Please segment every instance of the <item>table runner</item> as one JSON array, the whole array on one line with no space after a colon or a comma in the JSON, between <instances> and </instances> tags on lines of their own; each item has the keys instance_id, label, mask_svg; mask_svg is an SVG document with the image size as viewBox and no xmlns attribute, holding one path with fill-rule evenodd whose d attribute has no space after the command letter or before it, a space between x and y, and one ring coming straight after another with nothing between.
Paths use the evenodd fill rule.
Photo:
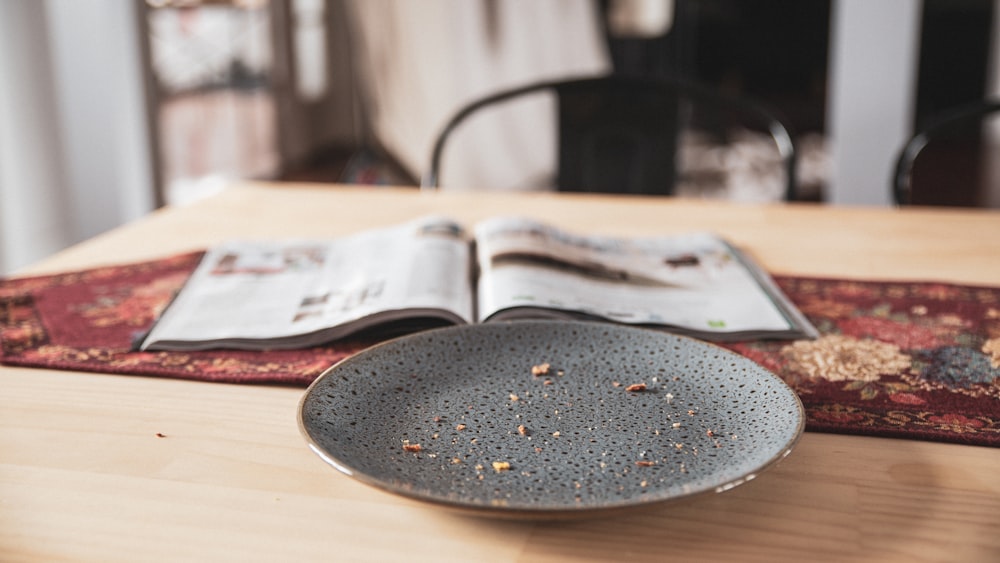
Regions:
<instances>
[{"instance_id":1,"label":"table runner","mask_svg":"<svg viewBox=\"0 0 1000 563\"><path fill-rule=\"evenodd\" d=\"M738 342L724 345L780 375L799 395L805 407L807 431L871 435L1000 447L1000 289L934 282L891 282L775 276L776 282L821 332L819 340ZM144 333L198 263L201 251L150 261L51 275L0 280L0 363L17 366L181 378L220 382L306 386L332 364L378 341L360 337L308 349L258 352L223 350L193 352L139 352L132 349L133 340Z\"/></svg>"}]
</instances>

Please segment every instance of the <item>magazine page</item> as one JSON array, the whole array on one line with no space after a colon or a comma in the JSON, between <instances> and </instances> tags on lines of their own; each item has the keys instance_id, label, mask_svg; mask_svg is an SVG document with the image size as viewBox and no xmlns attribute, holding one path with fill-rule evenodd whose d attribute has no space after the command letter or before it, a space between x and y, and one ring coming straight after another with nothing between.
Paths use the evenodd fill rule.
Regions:
<instances>
[{"instance_id":1,"label":"magazine page","mask_svg":"<svg viewBox=\"0 0 1000 563\"><path fill-rule=\"evenodd\" d=\"M718 340L764 335L810 335L809 328L798 326L805 319L788 312L789 305L773 285L759 283L758 276L766 277L763 271L749 268L747 259L714 234L698 233L642 239L628 239L573 235L527 218L499 218L480 223L476 229L477 254L481 269L478 304L481 318L501 319L552 314L601 318L622 323L671 327L680 332Z\"/></svg>"},{"instance_id":2,"label":"magazine page","mask_svg":"<svg viewBox=\"0 0 1000 563\"><path fill-rule=\"evenodd\" d=\"M470 244L461 227L448 219L428 217L400 226L368 231L332 241L294 241L230 242L212 248L145 339L142 349L196 349L222 346L239 348L294 347L318 343L379 323L405 317L439 317L453 323L471 322L473 301L470 279Z\"/></svg>"}]
</instances>

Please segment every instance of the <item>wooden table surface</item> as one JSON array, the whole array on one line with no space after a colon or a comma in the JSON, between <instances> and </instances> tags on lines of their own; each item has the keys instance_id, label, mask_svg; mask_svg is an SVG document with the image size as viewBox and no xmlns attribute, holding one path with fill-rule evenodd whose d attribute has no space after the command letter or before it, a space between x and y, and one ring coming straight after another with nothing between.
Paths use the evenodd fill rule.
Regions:
<instances>
[{"instance_id":1,"label":"wooden table surface","mask_svg":"<svg viewBox=\"0 0 1000 563\"><path fill-rule=\"evenodd\" d=\"M321 560L412 561L707 560L768 561L1000 561L1000 449L892 439L806 433L790 456L749 483L722 494L705 495L613 517L569 522L515 522L458 515L370 488L331 469L307 448L297 426L298 388L232 385L128 376L0 367L0 561L306 561ZM1000 212L847 208L803 204L760 206L632 197L424 193L411 189L245 184L187 207L169 208L59 253L19 273L39 274L159 257L235 237L324 237L399 222L426 213L445 213L468 223L497 214L516 213L538 217L576 231L629 235L705 230L716 231L752 253L773 273L878 279L940 280L987 285L1000 285Z\"/></svg>"}]
</instances>

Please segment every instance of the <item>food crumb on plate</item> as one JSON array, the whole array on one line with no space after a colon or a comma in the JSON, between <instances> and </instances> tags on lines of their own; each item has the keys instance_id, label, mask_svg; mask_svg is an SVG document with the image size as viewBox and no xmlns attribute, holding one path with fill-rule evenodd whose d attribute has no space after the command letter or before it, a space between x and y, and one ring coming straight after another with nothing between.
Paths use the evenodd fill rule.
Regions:
<instances>
[{"instance_id":1,"label":"food crumb on plate","mask_svg":"<svg viewBox=\"0 0 1000 563\"><path fill-rule=\"evenodd\" d=\"M547 375L550 373L551 365L548 363L543 363L532 366L531 371L532 375L536 376Z\"/></svg>"}]
</instances>

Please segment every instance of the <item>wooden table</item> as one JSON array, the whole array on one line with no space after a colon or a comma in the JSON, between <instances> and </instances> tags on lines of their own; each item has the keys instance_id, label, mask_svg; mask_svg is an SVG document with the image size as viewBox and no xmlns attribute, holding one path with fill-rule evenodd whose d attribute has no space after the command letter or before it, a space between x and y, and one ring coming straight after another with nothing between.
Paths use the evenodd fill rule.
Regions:
<instances>
[{"instance_id":1,"label":"wooden table","mask_svg":"<svg viewBox=\"0 0 1000 563\"><path fill-rule=\"evenodd\" d=\"M185 561L393 560L476 561L579 560L869 560L1000 561L1000 450L926 442L806 433L790 457L749 483L723 494L702 496L614 518L555 523L498 521L457 515L370 488L334 471L306 448L295 421L302 389L205 383L163 379L0 367L0 560ZM528 214L571 229L625 235L713 229L744 247L774 273L865 278L935 279L976 284L1000 284L1000 212L900 210L793 205L755 206L661 199L542 195L438 194L405 189L286 185L242 185L188 207L167 209L67 250L22 272L36 274L151 258L203 247L229 237L333 236L429 213L446 213L467 222L501 213Z\"/></svg>"}]
</instances>

